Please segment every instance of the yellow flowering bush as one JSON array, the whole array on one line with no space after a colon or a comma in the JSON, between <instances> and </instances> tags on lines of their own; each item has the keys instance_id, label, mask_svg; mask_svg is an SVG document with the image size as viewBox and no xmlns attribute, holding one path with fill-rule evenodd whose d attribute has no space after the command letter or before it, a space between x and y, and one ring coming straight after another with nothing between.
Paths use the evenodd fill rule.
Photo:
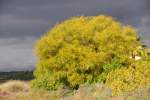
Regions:
<instances>
[{"instance_id":1,"label":"yellow flowering bush","mask_svg":"<svg viewBox=\"0 0 150 100\"><path fill-rule=\"evenodd\" d=\"M141 44L135 30L130 26L124 26L122 25L111 17L102 15L98 16L94 16L86 17L83 16L79 17L74 17L61 23L57 25L49 31L37 41L35 48L36 54L38 61L35 73L35 80L32 81L32 85L35 87L39 87L51 90L66 86L76 90L81 84L87 83L104 82L108 73L117 68L130 65L133 60L130 57L134 51L136 54L140 54L141 48L142 50Z\"/></svg>"},{"instance_id":2,"label":"yellow flowering bush","mask_svg":"<svg viewBox=\"0 0 150 100\"><path fill-rule=\"evenodd\" d=\"M112 89L114 95L118 95L123 92L127 92L150 84L150 60L146 61L139 61L132 64L128 67L123 67L119 69L117 69L109 73L106 79L106 83L108 87Z\"/></svg>"}]
</instances>

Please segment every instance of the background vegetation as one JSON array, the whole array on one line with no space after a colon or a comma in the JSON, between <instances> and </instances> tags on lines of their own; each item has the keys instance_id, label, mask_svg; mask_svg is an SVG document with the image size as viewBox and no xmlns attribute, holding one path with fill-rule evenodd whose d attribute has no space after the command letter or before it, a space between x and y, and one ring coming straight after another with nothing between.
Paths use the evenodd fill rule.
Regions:
<instances>
[{"instance_id":1,"label":"background vegetation","mask_svg":"<svg viewBox=\"0 0 150 100\"><path fill-rule=\"evenodd\" d=\"M10 72L0 72L0 83L1 83L11 80L16 80L29 81L33 79L34 78L33 73L33 71L12 71Z\"/></svg>"}]
</instances>

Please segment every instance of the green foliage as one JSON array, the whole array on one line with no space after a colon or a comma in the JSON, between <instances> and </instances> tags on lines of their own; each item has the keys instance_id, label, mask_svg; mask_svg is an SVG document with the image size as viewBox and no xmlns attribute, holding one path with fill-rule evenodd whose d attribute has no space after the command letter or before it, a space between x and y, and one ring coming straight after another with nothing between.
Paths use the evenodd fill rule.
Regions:
<instances>
[{"instance_id":1,"label":"green foliage","mask_svg":"<svg viewBox=\"0 0 150 100\"><path fill-rule=\"evenodd\" d=\"M103 68L103 73L102 71L101 75L99 75L97 79L98 79L97 82L105 82L107 77L108 73L114 70L122 67L123 66L119 60L120 59L114 58L109 62L104 63Z\"/></svg>"},{"instance_id":2,"label":"green foliage","mask_svg":"<svg viewBox=\"0 0 150 100\"><path fill-rule=\"evenodd\" d=\"M119 60L114 58L114 59L111 60L111 62L104 64L103 68L105 72L106 71L110 71L113 70L117 68L120 68L122 66Z\"/></svg>"},{"instance_id":3,"label":"green foliage","mask_svg":"<svg viewBox=\"0 0 150 100\"><path fill-rule=\"evenodd\" d=\"M86 17L80 16L82 17L75 17L68 20L60 24L55 26L52 30L48 31L38 42L37 40L36 49L36 53L38 60L37 67L35 73L35 79L32 83L33 86L36 87L44 88L49 90L56 89L62 86L66 86L76 90L81 84L88 83L92 83L104 81L106 80L106 77L109 72L117 68L130 65L133 59L128 58L134 53L139 54L142 48L135 30L129 26L124 26L119 23L112 18L108 16L99 15L101 16Z\"/></svg>"}]
</instances>

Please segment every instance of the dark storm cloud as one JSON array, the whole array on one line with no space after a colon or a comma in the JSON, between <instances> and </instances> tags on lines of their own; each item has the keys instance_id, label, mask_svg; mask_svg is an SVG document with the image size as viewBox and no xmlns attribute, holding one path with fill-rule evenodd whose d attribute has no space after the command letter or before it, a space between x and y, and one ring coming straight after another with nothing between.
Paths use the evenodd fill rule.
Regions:
<instances>
[{"instance_id":1,"label":"dark storm cloud","mask_svg":"<svg viewBox=\"0 0 150 100\"><path fill-rule=\"evenodd\" d=\"M38 36L40 35L58 22L68 18L72 16L83 15L92 15L105 14L113 16L120 21L121 21L126 24L130 24L136 26L140 25L141 18L149 13L149 0L122 0L124 1L116 0L42 0L44 1L38 0L2 0L0 6L1 6L0 15L0 32L1 36L27 36L29 35ZM149 14L148 17L150 17Z\"/></svg>"},{"instance_id":2,"label":"dark storm cloud","mask_svg":"<svg viewBox=\"0 0 150 100\"><path fill-rule=\"evenodd\" d=\"M87 15L91 16L101 14L111 15L111 16L125 24L129 24L132 25L137 28L137 29L143 40L146 44L150 45L149 37L148 39L147 36L150 32L150 0L0 0L0 71L3 70L9 70L22 69L33 68L35 61L35 59L33 55L32 50L35 40L42 34L57 23L66 19L73 16Z\"/></svg>"}]
</instances>

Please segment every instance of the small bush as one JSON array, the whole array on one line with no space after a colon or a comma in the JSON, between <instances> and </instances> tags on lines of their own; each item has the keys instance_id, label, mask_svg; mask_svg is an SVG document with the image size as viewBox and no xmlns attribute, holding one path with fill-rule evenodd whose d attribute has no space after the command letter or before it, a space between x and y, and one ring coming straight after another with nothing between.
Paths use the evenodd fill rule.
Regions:
<instances>
[{"instance_id":1,"label":"small bush","mask_svg":"<svg viewBox=\"0 0 150 100\"><path fill-rule=\"evenodd\" d=\"M45 34L36 44L36 54L38 58L38 61L35 73L35 80L32 81L32 87L38 87L50 90L54 90L65 86L69 87L73 89L77 89L81 84L88 83L93 83L105 81L106 76L110 71L121 67L130 65L133 60L129 58L132 54L137 53L135 54L140 54L141 48L141 44L135 30L131 27L122 25L111 17L107 16L99 15L101 16L86 17L80 16L82 17L75 17L68 20L56 26Z\"/></svg>"},{"instance_id":2,"label":"small bush","mask_svg":"<svg viewBox=\"0 0 150 100\"><path fill-rule=\"evenodd\" d=\"M17 92L24 92L29 90L29 85L28 87L27 83L19 81L9 81L0 85L0 90L3 92L12 92L10 93Z\"/></svg>"}]
</instances>

